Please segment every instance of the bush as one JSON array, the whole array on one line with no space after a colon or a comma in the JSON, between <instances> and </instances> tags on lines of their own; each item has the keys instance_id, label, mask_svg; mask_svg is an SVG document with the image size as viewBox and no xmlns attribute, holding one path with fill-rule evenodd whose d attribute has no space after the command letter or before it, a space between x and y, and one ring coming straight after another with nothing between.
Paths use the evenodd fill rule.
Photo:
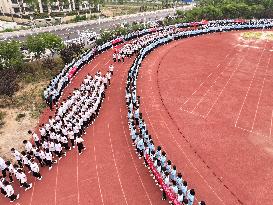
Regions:
<instances>
[{"instance_id":1,"label":"bush","mask_svg":"<svg viewBox=\"0 0 273 205\"><path fill-rule=\"evenodd\" d=\"M74 20L77 22L87 20L86 15L81 15L83 16L77 15Z\"/></svg>"},{"instance_id":2,"label":"bush","mask_svg":"<svg viewBox=\"0 0 273 205\"><path fill-rule=\"evenodd\" d=\"M29 51L35 53L37 59L38 58L40 57L42 53L44 53L46 49L48 49L52 51L60 51L64 46L63 41L60 37L55 34L49 33L42 33L35 36L30 36L27 38L26 45Z\"/></svg>"},{"instance_id":3,"label":"bush","mask_svg":"<svg viewBox=\"0 0 273 205\"><path fill-rule=\"evenodd\" d=\"M6 115L6 112L2 111L0 111L0 128L2 128L5 123L4 119Z\"/></svg>"},{"instance_id":4,"label":"bush","mask_svg":"<svg viewBox=\"0 0 273 205\"><path fill-rule=\"evenodd\" d=\"M19 68L22 66L23 62L23 56L20 49L20 43L16 41L12 40L14 41L8 42L4 41L0 42L0 69L4 69Z\"/></svg>"},{"instance_id":5,"label":"bush","mask_svg":"<svg viewBox=\"0 0 273 205\"><path fill-rule=\"evenodd\" d=\"M60 53L62 59L65 64L66 64L70 63L73 59L74 58L80 54L83 48L83 45L77 44L71 44L71 45L63 49Z\"/></svg>"},{"instance_id":6,"label":"bush","mask_svg":"<svg viewBox=\"0 0 273 205\"><path fill-rule=\"evenodd\" d=\"M15 119L15 120L19 122L20 121L22 121L20 120L26 116L26 114L24 113L19 113L19 115L18 113Z\"/></svg>"},{"instance_id":7,"label":"bush","mask_svg":"<svg viewBox=\"0 0 273 205\"><path fill-rule=\"evenodd\" d=\"M19 86L17 80L18 74L17 70L13 69L6 69L4 70L0 70L0 95L4 96L5 95L11 97L15 92L19 90Z\"/></svg>"}]
</instances>

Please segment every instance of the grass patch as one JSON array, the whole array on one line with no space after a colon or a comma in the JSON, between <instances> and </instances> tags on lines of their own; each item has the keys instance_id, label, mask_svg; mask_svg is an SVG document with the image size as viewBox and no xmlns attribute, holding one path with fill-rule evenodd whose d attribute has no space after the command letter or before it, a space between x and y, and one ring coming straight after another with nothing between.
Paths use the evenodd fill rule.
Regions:
<instances>
[{"instance_id":1,"label":"grass patch","mask_svg":"<svg viewBox=\"0 0 273 205\"><path fill-rule=\"evenodd\" d=\"M0 111L0 128L2 128L4 126L5 122L4 120L6 115L6 112L2 111Z\"/></svg>"},{"instance_id":2,"label":"grass patch","mask_svg":"<svg viewBox=\"0 0 273 205\"><path fill-rule=\"evenodd\" d=\"M19 90L14 94L10 96L4 95L0 95L0 108L4 108L15 109L21 110L25 112L30 112L30 116L35 119L37 119L42 111L46 107L46 103L44 102L43 95L43 91L46 87L51 79L64 67L63 61L59 57L49 60L51 61L43 61L41 60L33 62L27 63L19 72L18 70L18 75L17 79L19 86ZM22 120L25 116L18 114L16 121Z\"/></svg>"},{"instance_id":3,"label":"grass patch","mask_svg":"<svg viewBox=\"0 0 273 205\"><path fill-rule=\"evenodd\" d=\"M273 33L269 33L268 35L267 33L267 39L269 40L273 40Z\"/></svg>"},{"instance_id":4,"label":"grass patch","mask_svg":"<svg viewBox=\"0 0 273 205\"><path fill-rule=\"evenodd\" d=\"M19 122L24 118L26 117L26 114L24 113L21 113L17 114L17 115L15 119L15 120Z\"/></svg>"},{"instance_id":5,"label":"grass patch","mask_svg":"<svg viewBox=\"0 0 273 205\"><path fill-rule=\"evenodd\" d=\"M250 39L256 40L261 38L262 36L262 32L247 32L243 33L242 37L247 40L252 40Z\"/></svg>"}]
</instances>

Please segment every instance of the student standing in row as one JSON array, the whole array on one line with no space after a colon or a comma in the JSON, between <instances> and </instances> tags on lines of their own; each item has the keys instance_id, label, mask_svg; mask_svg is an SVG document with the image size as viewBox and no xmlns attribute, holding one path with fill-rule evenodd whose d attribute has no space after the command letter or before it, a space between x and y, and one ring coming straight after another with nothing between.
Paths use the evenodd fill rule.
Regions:
<instances>
[{"instance_id":1,"label":"student standing in row","mask_svg":"<svg viewBox=\"0 0 273 205\"><path fill-rule=\"evenodd\" d=\"M78 149L79 155L83 154L81 153L83 152L81 151L86 149L83 144L84 141L82 137L80 136L79 135L76 139L76 141Z\"/></svg>"},{"instance_id":2,"label":"student standing in row","mask_svg":"<svg viewBox=\"0 0 273 205\"><path fill-rule=\"evenodd\" d=\"M17 194L14 194L14 190L13 188L8 181L5 180L3 183L4 187L4 190L6 194L6 197L10 199L10 202L14 202L15 200L19 198L19 194L15 195Z\"/></svg>"}]
</instances>

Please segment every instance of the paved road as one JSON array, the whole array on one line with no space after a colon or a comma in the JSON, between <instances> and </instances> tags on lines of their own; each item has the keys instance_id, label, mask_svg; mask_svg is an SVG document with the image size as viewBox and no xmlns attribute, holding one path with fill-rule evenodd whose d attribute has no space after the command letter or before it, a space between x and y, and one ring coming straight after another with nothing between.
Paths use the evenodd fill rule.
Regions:
<instances>
[{"instance_id":1,"label":"paved road","mask_svg":"<svg viewBox=\"0 0 273 205\"><path fill-rule=\"evenodd\" d=\"M45 32L49 32L57 34L65 40L69 39L78 38L78 31L84 31L88 29L97 32L101 29L110 28L117 24L125 22L141 21L144 20L146 21L153 20L171 15L175 13L175 9L167 9L169 10L164 10L153 12L148 12L144 13L118 17L102 19L98 20L94 20L69 24L66 24L41 28L37 28L32 30L20 31L8 33L4 33L0 34L0 41L7 40L17 40L24 41L27 36ZM183 9L187 10L192 8L192 6L185 6L178 9Z\"/></svg>"}]
</instances>

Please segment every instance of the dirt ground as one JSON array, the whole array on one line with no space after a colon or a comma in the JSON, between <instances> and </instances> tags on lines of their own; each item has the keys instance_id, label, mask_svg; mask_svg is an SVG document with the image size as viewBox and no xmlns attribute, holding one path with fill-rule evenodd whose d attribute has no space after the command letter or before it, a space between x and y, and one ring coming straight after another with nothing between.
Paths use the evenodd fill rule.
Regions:
<instances>
[{"instance_id":1,"label":"dirt ground","mask_svg":"<svg viewBox=\"0 0 273 205\"><path fill-rule=\"evenodd\" d=\"M25 139L29 139L32 137L26 131L33 129L37 124L40 111L42 110L44 105L42 97L42 93L43 87L47 84L43 81L42 83L32 84L25 86L13 96L10 100L10 105L5 108L1 108L0 112L5 113L3 121L4 123L0 129L0 156L7 160L14 160L10 153L10 149L13 147L19 150L23 149L22 141Z\"/></svg>"}]
</instances>

